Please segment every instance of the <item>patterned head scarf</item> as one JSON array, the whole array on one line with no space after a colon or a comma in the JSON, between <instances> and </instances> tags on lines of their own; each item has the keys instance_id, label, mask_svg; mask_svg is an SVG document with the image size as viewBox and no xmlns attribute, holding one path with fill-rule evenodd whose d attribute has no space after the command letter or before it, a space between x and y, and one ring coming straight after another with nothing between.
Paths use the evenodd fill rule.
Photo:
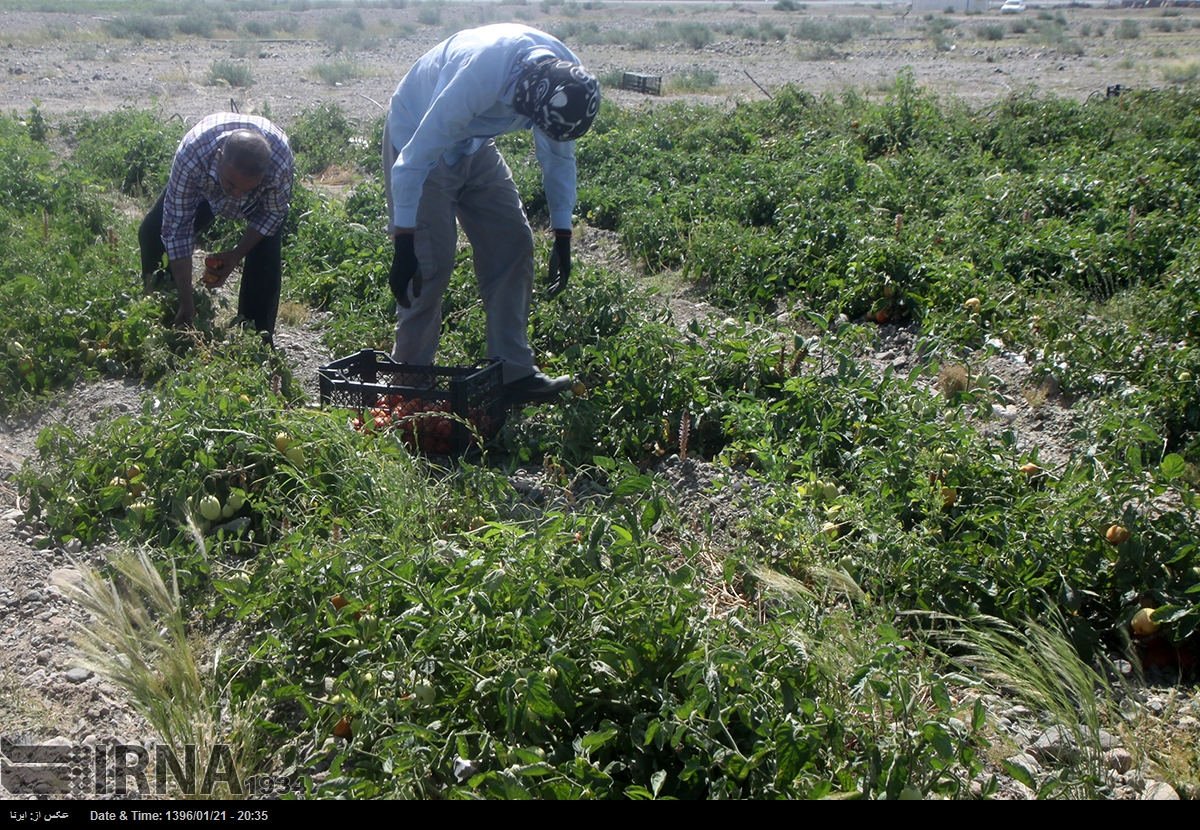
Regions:
<instances>
[{"instance_id":1,"label":"patterned head scarf","mask_svg":"<svg viewBox=\"0 0 1200 830\"><path fill-rule=\"evenodd\" d=\"M601 97L599 82L579 65L550 56L545 56L532 61L522 69L517 81L512 104L517 112L532 119L535 125L553 140L562 141L574 140L586 133L598 113Z\"/></svg>"}]
</instances>

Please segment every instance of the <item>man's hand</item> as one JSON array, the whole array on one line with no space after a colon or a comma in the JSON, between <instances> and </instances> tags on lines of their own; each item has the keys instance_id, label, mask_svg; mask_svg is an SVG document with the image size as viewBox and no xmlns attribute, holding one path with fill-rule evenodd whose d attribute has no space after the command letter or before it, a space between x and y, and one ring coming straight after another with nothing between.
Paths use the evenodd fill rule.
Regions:
<instances>
[{"instance_id":1,"label":"man's hand","mask_svg":"<svg viewBox=\"0 0 1200 830\"><path fill-rule=\"evenodd\" d=\"M205 271L203 277L204 284L207 288L214 289L221 287L226 281L242 258L235 256L235 251L227 251L210 255L205 258Z\"/></svg>"},{"instance_id":2,"label":"man's hand","mask_svg":"<svg viewBox=\"0 0 1200 830\"><path fill-rule=\"evenodd\" d=\"M391 290L399 305L404 308L411 308L408 294L411 283L413 298L419 297L421 293L422 281L415 252L413 233L398 230L394 238L394 254L389 279Z\"/></svg>"},{"instance_id":3,"label":"man's hand","mask_svg":"<svg viewBox=\"0 0 1200 830\"><path fill-rule=\"evenodd\" d=\"M195 308L192 284L192 260L190 256L183 259L169 261L169 267L175 284L179 302L179 308L174 320L175 328L188 328L192 326L195 315Z\"/></svg>"},{"instance_id":4,"label":"man's hand","mask_svg":"<svg viewBox=\"0 0 1200 830\"><path fill-rule=\"evenodd\" d=\"M554 234L554 241L549 261L546 297L551 298L556 297L564 291L567 286L571 271L571 231L555 229Z\"/></svg>"}]
</instances>

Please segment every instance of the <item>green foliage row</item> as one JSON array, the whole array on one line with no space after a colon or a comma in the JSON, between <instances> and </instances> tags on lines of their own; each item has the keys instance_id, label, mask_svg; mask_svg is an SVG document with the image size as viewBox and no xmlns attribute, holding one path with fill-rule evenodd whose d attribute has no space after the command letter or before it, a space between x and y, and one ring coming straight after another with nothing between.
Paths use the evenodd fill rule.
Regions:
<instances>
[{"instance_id":1,"label":"green foliage row","mask_svg":"<svg viewBox=\"0 0 1200 830\"><path fill-rule=\"evenodd\" d=\"M896 797L904 787L954 795L981 769L983 710L955 709L942 683L897 631L882 625L834 661L809 661L795 642L804 637L812 648L844 636L836 624L812 633L807 610L782 604L768 627L708 615L694 569L679 565L659 541L662 523L678 521L652 480L627 463L598 457L594 475L612 489L608 500L523 520L508 479L484 467L463 467L439 483L392 438L349 431L341 414L288 409L287 378L276 396L257 341L247 337L199 350L160 385L144 411L101 426L97 436L82 440L63 428L46 431L38 442L43 464L58 473L30 478L28 496L59 533L89 540L106 531L170 554L185 596L212 619L237 619L255 633L229 680L230 706L253 707L261 733L288 763L300 764L320 737L344 719L357 737L335 761L339 774L313 790L314 795L462 797L812 797L841 792ZM229 505L235 491L243 496L224 527L197 519L197 504L206 495ZM881 706L898 731L836 709L833 701ZM273 437L286 431L304 455L285 458ZM917 707L918 698L931 693L937 706Z\"/></svg>"},{"instance_id":2,"label":"green foliage row","mask_svg":"<svg viewBox=\"0 0 1200 830\"><path fill-rule=\"evenodd\" d=\"M257 739L299 777L340 723L354 733L313 795L461 797L898 797L903 791L965 796L986 748L982 707L955 703L917 636L886 624L902 611L1021 620L1062 614L1079 653L1090 655L1146 604L1181 642L1200 624L1200 579L1194 482L1200 293L1196 249L1176 223L1195 219L1190 97L1166 92L1086 105L1013 97L982 114L932 100L902 75L888 101L814 99L792 91L728 112L685 106L622 114L609 108L579 146L581 209L654 267L680 266L737 316L678 329L661 303L612 273L580 265L560 299L536 302L530 332L543 369L579 375L588 392L562 405L515 413L482 462L440 466L412 455L395 437L349 430L350 413L303 410L279 354L221 328L212 304L201 306L196 337L164 330L171 304L129 291L136 258L130 231L102 198L134 181L152 198L184 125L133 110L69 125L81 151L66 165L47 152L43 121L0 118L0 177L15 194L0 208L1 292L11 311L1 335L21 345L0 355L5 411L81 374L132 372L157 385L144 408L81 437L61 427L44 432L21 484L24 502L61 537L145 545L179 577L192 618L245 626L221 670L230 705L255 719ZM331 312L326 339L336 355L389 340L392 319L381 184L371 179L337 202L299 184L286 230L287 297ZM996 348L1018 349L1080 399L1076 458L1055 467L1018 447L1011 430L978 431L1000 383L978 368ZM678 513L651 464L684 449L761 479L747 519L722 537L716 576L701 566L713 556L712 516ZM878 311L920 319L927 356L967 363L974 383L956 394L930 395L937 360L879 377L861 366ZM377 165L379 133L326 106L286 127L308 171ZM483 358L484 320L465 250L443 303L442 363L465 364ZM503 149L534 218L546 209L528 135L506 136ZM541 463L563 500L531 503L504 474L516 463ZM719 617L709 611L714 580L745 602ZM768 322L785 302L805 323L784 329ZM197 515L206 496L229 511L207 523ZM1108 523L1130 527L1130 541L1105 542ZM295 444L289 457L275 443L280 432Z\"/></svg>"}]
</instances>

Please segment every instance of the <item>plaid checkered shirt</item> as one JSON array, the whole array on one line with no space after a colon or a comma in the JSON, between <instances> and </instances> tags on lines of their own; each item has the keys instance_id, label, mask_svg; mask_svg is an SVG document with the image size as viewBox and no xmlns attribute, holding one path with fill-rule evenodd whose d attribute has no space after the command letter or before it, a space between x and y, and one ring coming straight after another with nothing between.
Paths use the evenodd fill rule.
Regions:
<instances>
[{"instance_id":1,"label":"plaid checkered shirt","mask_svg":"<svg viewBox=\"0 0 1200 830\"><path fill-rule=\"evenodd\" d=\"M246 220L249 226L266 236L272 236L281 230L289 209L293 179L294 159L285 133L270 121L261 117L231 113L216 113L201 120L184 136L176 152L164 199L162 237L169 260L190 259L194 248L194 218L201 199L209 203L214 215ZM217 171L219 150L228 134L239 129L257 130L266 137L271 147L270 167L259 186L237 199L226 196L221 187Z\"/></svg>"}]
</instances>

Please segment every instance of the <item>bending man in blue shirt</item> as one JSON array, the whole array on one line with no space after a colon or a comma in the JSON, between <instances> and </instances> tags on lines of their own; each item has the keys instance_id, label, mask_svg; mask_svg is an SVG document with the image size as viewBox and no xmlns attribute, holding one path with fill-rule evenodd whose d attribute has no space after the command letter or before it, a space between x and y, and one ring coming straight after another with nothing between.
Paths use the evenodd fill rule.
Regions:
<instances>
[{"instance_id":1,"label":"bending man in blue shirt","mask_svg":"<svg viewBox=\"0 0 1200 830\"><path fill-rule=\"evenodd\" d=\"M385 183L394 254L389 281L398 304L393 360L430 366L434 361L441 327L441 299L454 267L458 220L472 245L476 277L485 309L488 356L502 358L506 399L512 404L555 400L574 383L569 376L550 378L538 369L526 336L534 279L534 241L510 172L492 138L511 131L532 128L555 236L547 281L550 297L565 289L570 273L571 218L576 198L575 140L588 130L600 107L600 86L565 45L546 33L522 25L500 24L459 32L428 52L411 67L391 99L383 140Z\"/></svg>"}]
</instances>

